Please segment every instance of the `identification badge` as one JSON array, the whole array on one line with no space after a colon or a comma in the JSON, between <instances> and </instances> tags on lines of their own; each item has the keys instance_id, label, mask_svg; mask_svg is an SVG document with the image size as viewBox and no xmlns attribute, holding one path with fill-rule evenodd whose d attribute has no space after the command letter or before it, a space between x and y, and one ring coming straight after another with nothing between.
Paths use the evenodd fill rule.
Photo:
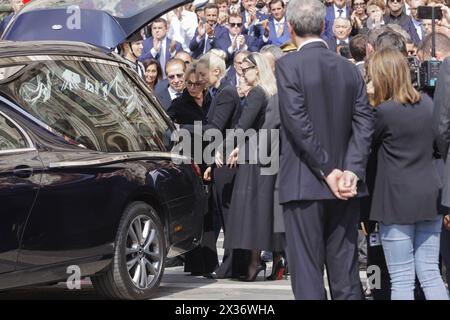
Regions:
<instances>
[{"instance_id":1,"label":"identification badge","mask_svg":"<svg viewBox=\"0 0 450 320\"><path fill-rule=\"evenodd\" d=\"M369 239L369 243L370 247L382 246L381 245L381 240L379 232L374 232L370 234Z\"/></svg>"}]
</instances>

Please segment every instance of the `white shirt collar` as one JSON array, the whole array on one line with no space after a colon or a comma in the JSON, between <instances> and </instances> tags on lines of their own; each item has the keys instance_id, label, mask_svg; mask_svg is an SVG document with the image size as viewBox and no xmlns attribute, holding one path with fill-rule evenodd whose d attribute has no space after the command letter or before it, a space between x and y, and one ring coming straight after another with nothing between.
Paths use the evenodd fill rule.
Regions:
<instances>
[{"instance_id":1,"label":"white shirt collar","mask_svg":"<svg viewBox=\"0 0 450 320\"><path fill-rule=\"evenodd\" d=\"M274 19L274 23L275 25L283 23L284 25L285 21L285 17L284 17L279 21L278 21Z\"/></svg>"},{"instance_id":2,"label":"white shirt collar","mask_svg":"<svg viewBox=\"0 0 450 320\"><path fill-rule=\"evenodd\" d=\"M340 41L343 41L347 44L349 44L349 38L343 39L345 40L340 40L336 38L336 44L339 44Z\"/></svg>"},{"instance_id":3,"label":"white shirt collar","mask_svg":"<svg viewBox=\"0 0 450 320\"><path fill-rule=\"evenodd\" d=\"M297 51L299 51L305 46L311 43L318 42L324 43L328 48L328 45L327 44L323 39L319 38L314 38L316 39L312 39L308 40L301 44Z\"/></svg>"},{"instance_id":4,"label":"white shirt collar","mask_svg":"<svg viewBox=\"0 0 450 320\"><path fill-rule=\"evenodd\" d=\"M168 91L172 101L177 98L177 93L179 92L175 91L169 84Z\"/></svg>"}]
</instances>

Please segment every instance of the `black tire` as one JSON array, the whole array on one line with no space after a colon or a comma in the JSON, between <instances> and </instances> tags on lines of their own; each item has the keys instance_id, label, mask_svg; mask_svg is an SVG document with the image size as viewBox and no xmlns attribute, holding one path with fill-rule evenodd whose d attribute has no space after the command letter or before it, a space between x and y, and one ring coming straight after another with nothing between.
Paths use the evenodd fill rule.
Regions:
<instances>
[{"instance_id":1,"label":"black tire","mask_svg":"<svg viewBox=\"0 0 450 320\"><path fill-rule=\"evenodd\" d=\"M117 233L114 256L110 266L106 272L92 277L91 279L94 287L100 295L110 299L139 300L149 299L153 296L158 288L164 273L164 269L166 257L166 246L163 227L155 210L148 204L144 202L134 202L127 206L120 221ZM139 224L142 228L142 222L149 223L149 228L147 240L152 239L151 232L155 232L154 239L147 250L145 250L145 243L140 243L133 240L138 233L134 231ZM134 272L135 279L137 274L139 283L135 283L131 276ZM143 236L146 234L144 224L144 229L140 229ZM129 270L126 263L134 266ZM146 274L139 271L145 269ZM160 255L160 260L154 256ZM156 271L150 280L150 275ZM150 251L153 255L145 253ZM129 253L125 254L128 247ZM147 271L151 274L147 277ZM133 228L130 227L133 222Z\"/></svg>"}]
</instances>

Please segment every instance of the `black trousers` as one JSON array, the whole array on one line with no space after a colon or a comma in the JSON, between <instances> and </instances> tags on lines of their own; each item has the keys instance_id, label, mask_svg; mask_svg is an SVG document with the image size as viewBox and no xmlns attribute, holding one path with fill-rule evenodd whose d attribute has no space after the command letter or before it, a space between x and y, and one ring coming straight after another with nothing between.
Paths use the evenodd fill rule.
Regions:
<instances>
[{"instance_id":1,"label":"black trousers","mask_svg":"<svg viewBox=\"0 0 450 320\"><path fill-rule=\"evenodd\" d=\"M303 201L293 202L283 205L286 231L287 256L294 295L297 300L325 300L324 273L324 268L326 264L332 299L345 300L363 300L363 293L358 268L357 242L359 217L359 199L354 199L347 201L332 200L312 201Z\"/></svg>"}]
</instances>

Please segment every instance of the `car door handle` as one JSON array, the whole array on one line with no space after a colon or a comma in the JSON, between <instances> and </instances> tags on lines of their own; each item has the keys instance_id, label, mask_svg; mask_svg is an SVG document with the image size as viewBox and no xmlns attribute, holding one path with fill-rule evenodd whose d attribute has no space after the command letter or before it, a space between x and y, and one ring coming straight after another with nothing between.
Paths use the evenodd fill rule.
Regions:
<instances>
[{"instance_id":1,"label":"car door handle","mask_svg":"<svg viewBox=\"0 0 450 320\"><path fill-rule=\"evenodd\" d=\"M13 175L20 178L27 179L25 178L30 178L33 174L33 168L30 167L25 165L20 165L22 166L18 166L13 169Z\"/></svg>"}]
</instances>

